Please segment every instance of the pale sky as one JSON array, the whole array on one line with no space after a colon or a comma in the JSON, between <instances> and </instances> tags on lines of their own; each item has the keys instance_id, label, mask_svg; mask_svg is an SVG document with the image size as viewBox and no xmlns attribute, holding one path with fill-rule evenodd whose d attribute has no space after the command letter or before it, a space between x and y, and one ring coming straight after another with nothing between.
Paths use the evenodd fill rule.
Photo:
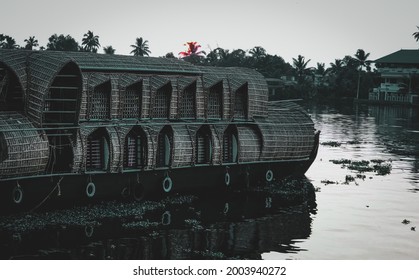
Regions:
<instances>
[{"instance_id":1,"label":"pale sky","mask_svg":"<svg viewBox=\"0 0 419 280\"><path fill-rule=\"evenodd\" d=\"M370 59L376 59L401 49L419 49L419 43L414 40L412 33L418 31L419 19L419 0L400 0L396 1L372 0L353 0L349 1L329 0L243 0L237 1L221 0L203 1L182 0L174 1L152 0L120 0L116 1L104 0L70 0L66 1L50 0L0 0L0 33L14 37L19 45L24 45L24 39L34 35L42 46L46 46L49 37L55 33L73 36L80 44L84 33L90 30L99 36L102 47L111 45L116 49L116 53L129 55L136 38L141 37L148 41L152 56L162 56L169 52L177 53L187 49L183 44L187 41L198 41L207 53L212 49L219 47L232 50L240 48L248 51L255 46L262 46L269 54L282 56L286 62L292 63L292 58L302 55L307 59L311 59L309 66L315 67L317 62L324 62L327 66L337 58L342 58L346 55L354 55L359 47L370 53Z\"/></svg>"}]
</instances>

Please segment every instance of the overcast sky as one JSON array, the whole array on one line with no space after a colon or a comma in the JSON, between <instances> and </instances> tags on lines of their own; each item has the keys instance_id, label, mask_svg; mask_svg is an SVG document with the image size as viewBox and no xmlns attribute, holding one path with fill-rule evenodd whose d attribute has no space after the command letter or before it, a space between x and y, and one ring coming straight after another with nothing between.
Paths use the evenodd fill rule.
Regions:
<instances>
[{"instance_id":1,"label":"overcast sky","mask_svg":"<svg viewBox=\"0 0 419 280\"><path fill-rule=\"evenodd\" d=\"M418 31L419 19L419 0L400 0L396 1L372 0L353 0L349 1L329 0L221 0L203 1L180 0L176 1L150 0L119 0L115 1L103 0L70 0L66 1L50 0L0 0L0 33L14 37L19 45L24 45L24 39L34 35L42 46L46 46L49 37L55 33L73 36L80 44L83 36L89 29L99 36L102 47L112 45L117 54L129 54L137 36L149 41L151 56L162 56L169 52L177 53L186 49L183 45L186 41L198 41L206 52L216 48L249 50L255 46L262 46L269 54L282 56L287 62L292 63L292 58L302 55L307 59L311 59L309 66L316 66L316 62L324 62L327 66L337 58L342 58L346 55L354 55L357 49L361 48L370 53L370 59L376 59L400 49L419 49L419 43L413 39L412 33Z\"/></svg>"}]
</instances>

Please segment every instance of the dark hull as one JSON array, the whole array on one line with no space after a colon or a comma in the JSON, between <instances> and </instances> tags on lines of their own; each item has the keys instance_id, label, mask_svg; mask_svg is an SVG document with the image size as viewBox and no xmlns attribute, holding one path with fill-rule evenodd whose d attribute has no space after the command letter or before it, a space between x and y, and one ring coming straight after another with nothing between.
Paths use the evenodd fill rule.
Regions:
<instances>
[{"instance_id":1,"label":"dark hull","mask_svg":"<svg viewBox=\"0 0 419 280\"><path fill-rule=\"evenodd\" d=\"M28 210L33 209L43 204L60 203L64 201L77 202L86 202L107 199L126 199L141 200L145 198L161 197L166 194L179 193L193 193L203 191L217 192L228 189L251 188L292 175L301 175L305 173L316 157L318 146L318 137L310 158L295 160L235 164L225 165L206 165L173 169L169 168L160 168L152 170L145 170L122 173L84 174L53 174L49 176L42 176L10 180L1 182L1 198L3 207L7 209L21 209Z\"/></svg>"}]
</instances>

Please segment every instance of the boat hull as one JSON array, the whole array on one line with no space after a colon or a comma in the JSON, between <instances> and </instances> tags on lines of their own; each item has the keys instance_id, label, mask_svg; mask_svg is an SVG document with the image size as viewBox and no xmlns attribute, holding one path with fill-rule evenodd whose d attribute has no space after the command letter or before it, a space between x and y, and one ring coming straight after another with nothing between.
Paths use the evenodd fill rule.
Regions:
<instances>
[{"instance_id":1,"label":"boat hull","mask_svg":"<svg viewBox=\"0 0 419 280\"><path fill-rule=\"evenodd\" d=\"M2 205L9 209L23 208L32 209L48 203L59 203L63 201L86 202L108 199L127 199L140 201L146 198L156 198L175 193L196 193L204 191L216 192L231 189L252 188L276 181L291 175L303 175L311 164L314 158L307 159L267 162L247 163L215 166L207 165L172 169L168 168L162 168L151 170L141 170L123 173L67 174L55 174L48 176L31 177L15 180L1 181L1 195Z\"/></svg>"}]
</instances>

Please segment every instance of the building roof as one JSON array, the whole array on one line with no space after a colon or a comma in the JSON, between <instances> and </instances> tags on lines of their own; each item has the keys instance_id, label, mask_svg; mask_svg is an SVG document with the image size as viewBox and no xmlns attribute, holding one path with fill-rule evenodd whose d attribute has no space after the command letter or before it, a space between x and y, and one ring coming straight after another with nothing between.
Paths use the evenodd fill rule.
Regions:
<instances>
[{"instance_id":1,"label":"building roof","mask_svg":"<svg viewBox=\"0 0 419 280\"><path fill-rule=\"evenodd\" d=\"M402 49L398 51L397 51L386 56L380 58L374 61L376 63L400 64L419 64L419 49Z\"/></svg>"}]
</instances>

